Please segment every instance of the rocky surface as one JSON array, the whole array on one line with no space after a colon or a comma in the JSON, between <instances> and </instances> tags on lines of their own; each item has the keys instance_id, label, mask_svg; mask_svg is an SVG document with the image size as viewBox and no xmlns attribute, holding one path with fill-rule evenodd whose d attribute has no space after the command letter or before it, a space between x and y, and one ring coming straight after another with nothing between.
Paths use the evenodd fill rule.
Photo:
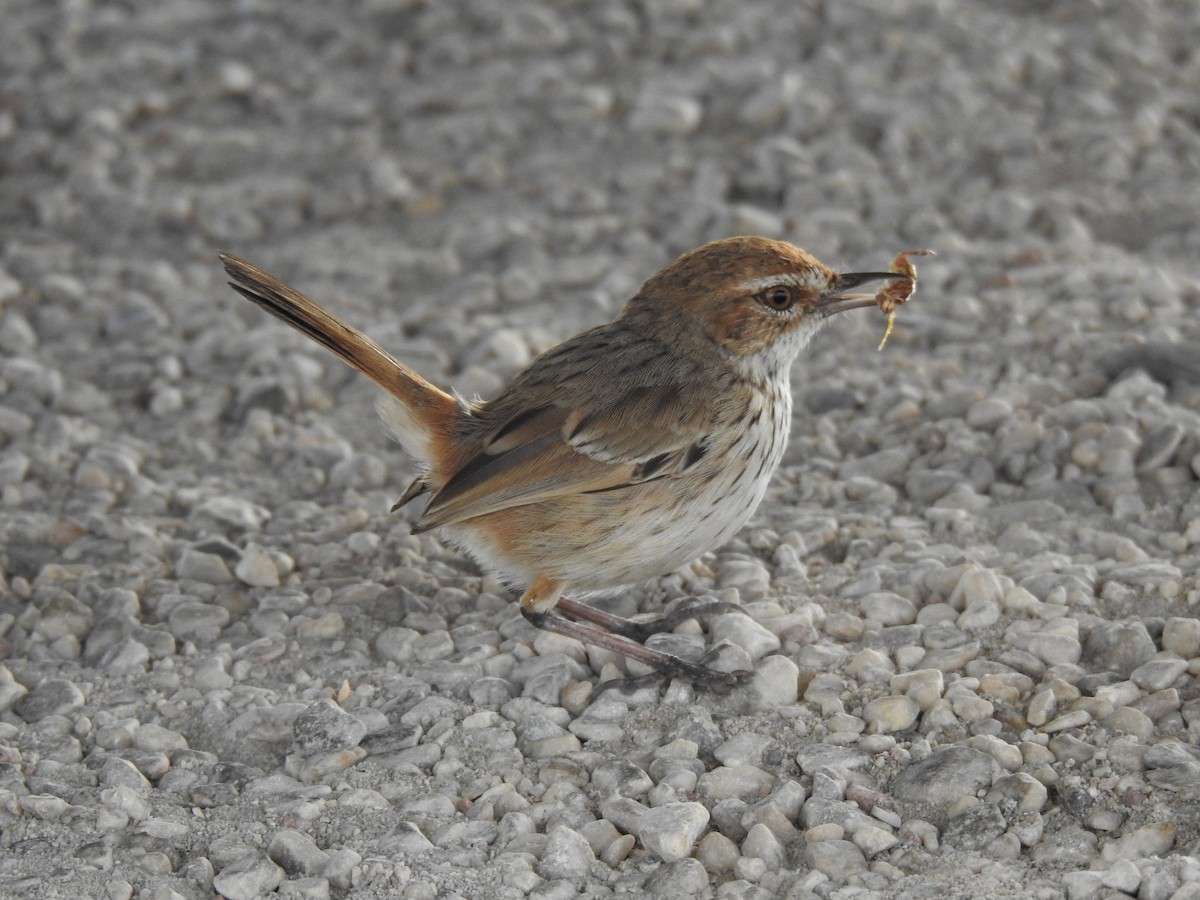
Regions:
<instances>
[{"instance_id":1,"label":"rocky surface","mask_svg":"<svg viewBox=\"0 0 1200 900\"><path fill-rule=\"evenodd\" d=\"M728 2L581 3L375 0L344 9L310 2L6 3L0 52L0 895L49 897L410 898L1002 896L1200 898L1200 268L1194 192L1200 172L1200 6L1099 1L1091 4ZM901 249L936 248L885 352L875 352L884 321L867 313L832 326L793 370L797 405L791 447L768 500L739 538L682 572L612 599L618 613L656 612L695 596L739 601L748 613L680 627L680 646L720 645L757 674L724 695L676 683L626 694L595 691L623 662L525 625L508 591L388 508L414 473L379 428L368 385L225 289L215 250L244 254L331 305L435 381L486 396L543 348L614 313L639 282L683 249L745 231L792 239L839 268L879 268Z\"/></svg>"}]
</instances>

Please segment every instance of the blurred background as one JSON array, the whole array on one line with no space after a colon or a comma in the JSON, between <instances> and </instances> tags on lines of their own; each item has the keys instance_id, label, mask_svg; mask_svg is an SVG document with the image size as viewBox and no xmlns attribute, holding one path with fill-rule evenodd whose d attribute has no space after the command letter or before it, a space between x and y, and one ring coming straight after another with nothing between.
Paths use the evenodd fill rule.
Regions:
<instances>
[{"instance_id":1,"label":"blurred background","mask_svg":"<svg viewBox=\"0 0 1200 900\"><path fill-rule=\"evenodd\" d=\"M398 622L439 640L467 617L486 614L495 645L529 654L507 595L459 554L415 537L386 509L414 474L379 427L370 390L352 373L227 289L215 252L242 255L331 307L437 383L487 397L544 348L614 315L645 278L680 253L711 239L745 232L790 239L838 269L880 269L900 250L935 249L885 351L876 353L884 318L867 313L832 326L794 368L797 410L786 468L747 537L694 571L630 593L631 611L650 598L733 588L815 617L805 645L784 645L801 666L833 671L853 649L877 647L878 622L857 601L867 589L894 591L915 622L917 604L942 605L967 567L984 564L1037 598L1039 614L1011 608L975 650L1038 681L1059 661L1127 673L1157 652L1165 617L1196 615L1200 512L1200 5L1191 2L983 0L617 0L373 0L342 4L272 0L4 0L0 14L0 658L17 680L0 680L0 709L50 674L81 685L72 715L164 721L196 748L271 768L289 746L272 731L230 739L226 688L249 708L381 679L346 708L383 706L398 659L370 642ZM89 719L48 737L6 711L0 736L31 753L40 740L99 746ZM1043 657L1005 655L1009 621L1048 627ZM964 741L984 727L951 714L922 733L936 741ZM1189 734L1178 693L1156 713L1154 737ZM1088 636L1111 621L1140 629L1136 653L1118 635L1092 652ZM57 836L4 871L29 874L57 853ZM273 666L236 657L262 640L289 649ZM428 689L464 700L446 665ZM180 672L212 701L176 700ZM260 607L263 591L283 583L293 600ZM31 724L55 705L41 699L19 708ZM1158 818L1185 817L1160 790ZM1086 868L1094 857L1064 854L1042 858ZM360 847L361 828L325 843ZM822 607L842 616L822 632Z\"/></svg>"}]
</instances>

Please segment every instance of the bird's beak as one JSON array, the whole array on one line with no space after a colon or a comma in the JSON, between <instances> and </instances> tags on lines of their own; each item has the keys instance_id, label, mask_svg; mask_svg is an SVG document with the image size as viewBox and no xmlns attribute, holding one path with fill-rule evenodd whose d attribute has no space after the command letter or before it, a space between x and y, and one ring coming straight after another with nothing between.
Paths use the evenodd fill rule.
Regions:
<instances>
[{"instance_id":1,"label":"bird's beak","mask_svg":"<svg viewBox=\"0 0 1200 900\"><path fill-rule=\"evenodd\" d=\"M827 317L850 310L875 306L876 302L874 295L864 294L849 294L845 292L870 282L885 279L907 279L907 275L888 272L837 273L831 280L828 288L818 301L816 310L823 317Z\"/></svg>"}]
</instances>

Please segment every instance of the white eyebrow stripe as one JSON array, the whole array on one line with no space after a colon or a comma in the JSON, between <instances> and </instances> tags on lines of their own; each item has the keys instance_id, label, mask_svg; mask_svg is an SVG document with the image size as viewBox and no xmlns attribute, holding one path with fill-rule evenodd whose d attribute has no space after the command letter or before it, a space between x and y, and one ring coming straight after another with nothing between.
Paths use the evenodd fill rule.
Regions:
<instances>
[{"instance_id":1,"label":"white eyebrow stripe","mask_svg":"<svg viewBox=\"0 0 1200 900\"><path fill-rule=\"evenodd\" d=\"M739 293L754 294L773 286L788 285L802 289L813 289L816 285L813 280L805 279L793 273L781 273L774 275L762 276L738 284L736 289Z\"/></svg>"}]
</instances>

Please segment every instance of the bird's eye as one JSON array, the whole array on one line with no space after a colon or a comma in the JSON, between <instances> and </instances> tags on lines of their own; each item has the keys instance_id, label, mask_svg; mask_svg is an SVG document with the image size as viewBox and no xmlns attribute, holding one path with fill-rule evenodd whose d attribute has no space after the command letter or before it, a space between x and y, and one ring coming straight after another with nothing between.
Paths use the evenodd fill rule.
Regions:
<instances>
[{"instance_id":1,"label":"bird's eye","mask_svg":"<svg viewBox=\"0 0 1200 900\"><path fill-rule=\"evenodd\" d=\"M756 299L772 310L781 312L789 310L793 307L796 301L796 292L794 288L783 285L776 285L756 295Z\"/></svg>"}]
</instances>

